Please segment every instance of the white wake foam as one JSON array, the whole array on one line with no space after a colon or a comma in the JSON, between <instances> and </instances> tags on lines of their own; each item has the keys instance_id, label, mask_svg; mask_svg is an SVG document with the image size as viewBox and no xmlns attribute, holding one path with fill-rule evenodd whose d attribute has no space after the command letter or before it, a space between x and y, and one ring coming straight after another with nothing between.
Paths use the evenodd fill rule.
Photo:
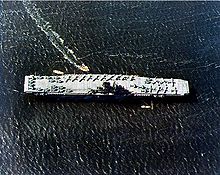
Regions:
<instances>
[{"instance_id":1,"label":"white wake foam","mask_svg":"<svg viewBox=\"0 0 220 175\"><path fill-rule=\"evenodd\" d=\"M68 60L69 62L79 69L83 71L89 71L88 67L86 66L80 60L80 64L78 63L80 59L78 59L73 50L64 45L64 39L62 39L58 33L52 30L52 27L48 21L44 20L42 16L40 14L40 9L36 7L36 6L33 2L27 1L23 1L24 6L27 12L30 16L35 22L37 26L38 27L46 34L49 40L56 49L59 50L60 53L62 53L64 59Z\"/></svg>"}]
</instances>

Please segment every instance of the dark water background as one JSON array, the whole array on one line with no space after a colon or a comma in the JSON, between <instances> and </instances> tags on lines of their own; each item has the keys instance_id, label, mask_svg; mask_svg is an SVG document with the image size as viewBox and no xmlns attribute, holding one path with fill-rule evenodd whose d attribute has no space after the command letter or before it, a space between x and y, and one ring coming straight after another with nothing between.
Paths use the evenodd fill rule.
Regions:
<instances>
[{"instance_id":1,"label":"dark water background","mask_svg":"<svg viewBox=\"0 0 220 175\"><path fill-rule=\"evenodd\" d=\"M220 46L220 2L34 2L42 11L41 15L64 40L66 45L70 48L90 67L91 73L106 73L137 74L142 76L157 77L179 78L186 79L195 90L194 94L197 98L184 103L156 103L153 110L140 109L140 104L134 103L125 104L111 103L55 102L37 101L27 98L23 93L23 84L24 76L31 74L50 75L53 69L58 69L69 73L78 72L49 41L46 35L39 29L26 11L22 2L1 2L0 10L1 20L0 33L1 37L0 88L0 174L26 175L45 174L57 175L82 174L115 174L184 175L189 174L220 175Z\"/></svg>"}]
</instances>

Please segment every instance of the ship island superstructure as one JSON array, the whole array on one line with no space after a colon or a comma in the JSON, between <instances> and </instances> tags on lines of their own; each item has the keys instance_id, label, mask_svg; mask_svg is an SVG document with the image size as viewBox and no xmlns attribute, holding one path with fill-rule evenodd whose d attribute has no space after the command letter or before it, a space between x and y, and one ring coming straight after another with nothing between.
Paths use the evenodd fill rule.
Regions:
<instances>
[{"instance_id":1,"label":"ship island superstructure","mask_svg":"<svg viewBox=\"0 0 220 175\"><path fill-rule=\"evenodd\" d=\"M135 75L128 75L106 74L63 74L65 75L53 76L37 76L33 75L25 76L24 92L36 95L47 96L47 95L52 96L76 97L79 96L87 98L88 97L99 97L106 96L119 97L136 96L143 97L150 96L154 97L175 96L183 96L189 94L189 88L188 81L180 79L156 78L142 77Z\"/></svg>"}]
</instances>

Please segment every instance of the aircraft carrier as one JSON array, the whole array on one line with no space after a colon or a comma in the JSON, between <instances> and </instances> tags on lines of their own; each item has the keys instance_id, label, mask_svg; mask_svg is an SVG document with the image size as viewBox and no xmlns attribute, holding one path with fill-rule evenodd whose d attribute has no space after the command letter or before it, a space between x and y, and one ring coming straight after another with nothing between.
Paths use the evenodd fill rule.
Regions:
<instances>
[{"instance_id":1,"label":"aircraft carrier","mask_svg":"<svg viewBox=\"0 0 220 175\"><path fill-rule=\"evenodd\" d=\"M136 75L127 75L105 74L63 74L65 75L49 76L37 76L33 75L25 76L24 88L24 92L29 94L33 94L39 96L44 96L68 98L80 99L107 98L122 99L126 97L154 97L177 96L184 96L189 94L189 88L188 81L180 79L152 78L145 77L141 77Z\"/></svg>"}]
</instances>

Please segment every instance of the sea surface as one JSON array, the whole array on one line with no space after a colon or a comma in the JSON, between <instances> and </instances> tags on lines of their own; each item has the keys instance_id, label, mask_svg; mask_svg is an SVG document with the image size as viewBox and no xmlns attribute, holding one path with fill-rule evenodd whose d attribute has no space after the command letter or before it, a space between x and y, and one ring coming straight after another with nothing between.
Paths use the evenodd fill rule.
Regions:
<instances>
[{"instance_id":1,"label":"sea surface","mask_svg":"<svg viewBox=\"0 0 220 175\"><path fill-rule=\"evenodd\" d=\"M0 151L0 175L122 175L220 175L220 2L214 2L32 2L10 2L0 1L0 8ZM154 110L140 108L141 104L134 101L127 103L94 102L48 101L32 99L23 93L24 76L32 74L41 75L51 75L53 70L57 69L69 73L82 73L76 66L78 62L83 63L90 68L90 73L132 74L153 77L180 78L189 81L191 89L191 98L185 101L172 101L154 102ZM51 38L48 29L56 34L56 38ZM71 54L66 54L64 49L69 49Z\"/></svg>"}]
</instances>

